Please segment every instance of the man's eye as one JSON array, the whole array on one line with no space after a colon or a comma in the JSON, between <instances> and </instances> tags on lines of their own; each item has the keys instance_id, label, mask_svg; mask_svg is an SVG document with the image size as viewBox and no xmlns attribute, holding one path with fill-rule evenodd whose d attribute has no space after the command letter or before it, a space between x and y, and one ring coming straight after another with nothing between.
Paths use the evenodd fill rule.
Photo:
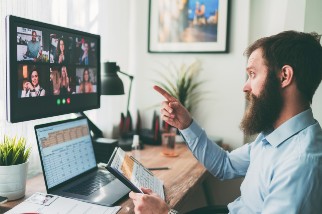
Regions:
<instances>
[{"instance_id":1,"label":"man's eye","mask_svg":"<svg viewBox=\"0 0 322 214\"><path fill-rule=\"evenodd\" d=\"M249 75L250 77L254 78L255 77L255 73L254 72L250 72Z\"/></svg>"}]
</instances>

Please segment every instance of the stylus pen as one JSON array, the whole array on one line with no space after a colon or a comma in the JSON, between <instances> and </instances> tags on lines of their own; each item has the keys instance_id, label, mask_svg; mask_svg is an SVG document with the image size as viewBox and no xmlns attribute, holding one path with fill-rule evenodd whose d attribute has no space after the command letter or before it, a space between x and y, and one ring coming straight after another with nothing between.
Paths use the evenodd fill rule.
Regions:
<instances>
[{"instance_id":1,"label":"stylus pen","mask_svg":"<svg viewBox=\"0 0 322 214\"><path fill-rule=\"evenodd\" d=\"M146 168L149 170L167 170L171 168L168 167L154 167L150 168Z\"/></svg>"}]
</instances>

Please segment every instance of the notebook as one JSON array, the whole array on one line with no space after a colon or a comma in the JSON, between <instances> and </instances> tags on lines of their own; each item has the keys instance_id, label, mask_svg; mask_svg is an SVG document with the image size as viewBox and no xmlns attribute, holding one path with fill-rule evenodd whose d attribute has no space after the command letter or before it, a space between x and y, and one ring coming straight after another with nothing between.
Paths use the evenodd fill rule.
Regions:
<instances>
[{"instance_id":1,"label":"notebook","mask_svg":"<svg viewBox=\"0 0 322 214\"><path fill-rule=\"evenodd\" d=\"M120 147L116 147L106 167L107 171L108 170L123 182L127 186L133 191L139 193L143 193L141 187L149 188L150 189L157 194L163 199L165 199L164 189L163 186L163 182L155 176L154 177L153 173L146 168L137 160L133 157L126 154Z\"/></svg>"},{"instance_id":2,"label":"notebook","mask_svg":"<svg viewBox=\"0 0 322 214\"><path fill-rule=\"evenodd\" d=\"M35 130L39 154L43 171L47 193L66 197L73 198L92 203L109 206L113 205L122 198L128 194L130 190L121 182L105 169L101 169L97 167L93 146L87 119L83 117L62 121L39 125L35 125Z\"/></svg>"}]
</instances>

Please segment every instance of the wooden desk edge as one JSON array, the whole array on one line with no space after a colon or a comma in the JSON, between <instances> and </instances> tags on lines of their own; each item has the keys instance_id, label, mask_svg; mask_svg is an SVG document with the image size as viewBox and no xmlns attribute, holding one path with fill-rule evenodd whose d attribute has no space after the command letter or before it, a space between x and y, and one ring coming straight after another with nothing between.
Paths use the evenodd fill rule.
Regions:
<instances>
[{"instance_id":1,"label":"wooden desk edge","mask_svg":"<svg viewBox=\"0 0 322 214\"><path fill-rule=\"evenodd\" d=\"M185 205L186 205L185 203L187 198L196 191L198 186L204 182L209 175L210 177L210 174L205 168L204 172L197 181L186 193L180 199L173 207L174 209L178 210L182 210Z\"/></svg>"}]
</instances>

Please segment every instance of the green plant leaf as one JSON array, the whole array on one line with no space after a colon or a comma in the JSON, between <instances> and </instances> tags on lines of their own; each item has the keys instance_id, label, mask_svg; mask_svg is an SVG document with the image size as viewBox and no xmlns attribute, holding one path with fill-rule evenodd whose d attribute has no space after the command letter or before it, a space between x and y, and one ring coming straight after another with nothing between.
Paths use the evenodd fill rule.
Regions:
<instances>
[{"instance_id":1,"label":"green plant leaf","mask_svg":"<svg viewBox=\"0 0 322 214\"><path fill-rule=\"evenodd\" d=\"M26 138L22 137L18 139L16 136L11 138L6 135L5 134L2 142L0 142L0 165L5 166L21 164L27 161L30 155L31 147L27 147L26 144Z\"/></svg>"},{"instance_id":2,"label":"green plant leaf","mask_svg":"<svg viewBox=\"0 0 322 214\"><path fill-rule=\"evenodd\" d=\"M200 89L202 84L206 81L201 81L197 78L201 70L201 63L198 59L189 65L185 64L181 64L178 68L174 62L170 62L167 66L163 65L159 66L164 70L162 72L157 70L157 72L161 78L155 81L154 82L165 90L171 95L178 99L181 103L184 106L190 111L195 108L198 103L197 101L203 98L202 94L204 93Z\"/></svg>"}]
</instances>

